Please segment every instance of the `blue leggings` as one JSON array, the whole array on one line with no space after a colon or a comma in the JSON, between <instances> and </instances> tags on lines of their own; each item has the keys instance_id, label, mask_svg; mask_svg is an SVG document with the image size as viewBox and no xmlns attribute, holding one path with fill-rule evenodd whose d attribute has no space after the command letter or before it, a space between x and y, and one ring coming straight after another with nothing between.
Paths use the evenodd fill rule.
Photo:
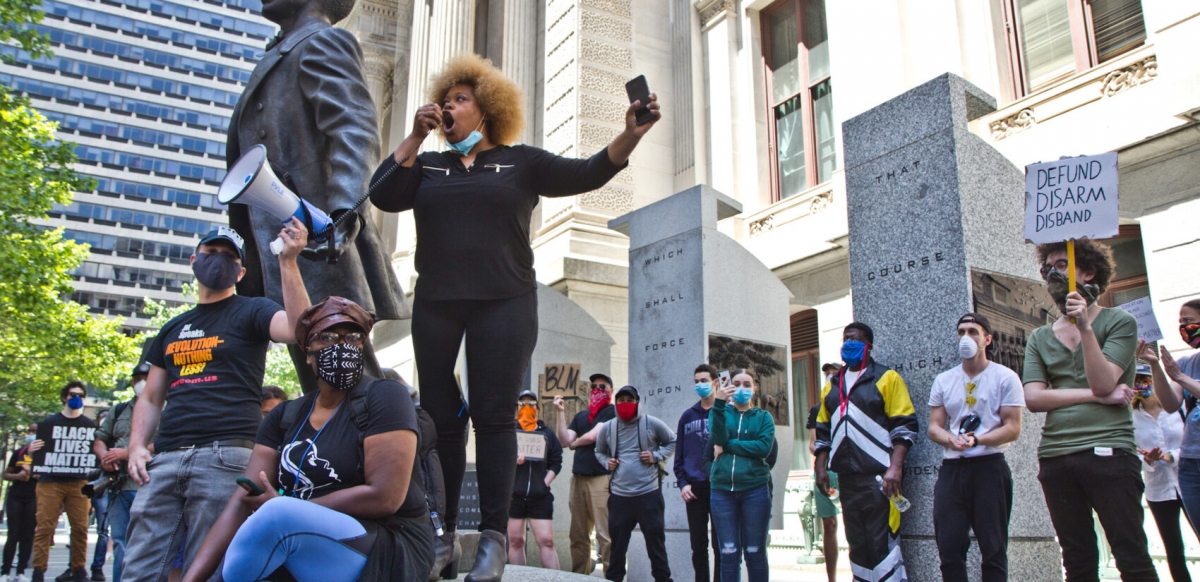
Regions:
<instances>
[{"instance_id":1,"label":"blue leggings","mask_svg":"<svg viewBox=\"0 0 1200 582\"><path fill-rule=\"evenodd\" d=\"M355 582L367 561L367 556L347 546L344 542L365 536L367 532L357 520L347 515L310 502L288 497L278 497L267 502L240 527L226 552L222 576L226 582L251 582L265 579L281 566L285 567L298 582Z\"/></svg>"}]
</instances>

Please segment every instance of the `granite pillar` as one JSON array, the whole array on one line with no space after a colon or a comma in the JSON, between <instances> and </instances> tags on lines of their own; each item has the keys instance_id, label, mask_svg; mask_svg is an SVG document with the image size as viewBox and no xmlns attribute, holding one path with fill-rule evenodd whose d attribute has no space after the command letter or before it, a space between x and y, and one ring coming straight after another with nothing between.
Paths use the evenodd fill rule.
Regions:
<instances>
[{"instance_id":1,"label":"granite pillar","mask_svg":"<svg viewBox=\"0 0 1200 582\"><path fill-rule=\"evenodd\" d=\"M488 19L487 56L503 73L520 87L524 94L524 104L526 123L525 130L517 137L520 143L533 144L535 138L533 130L535 124L538 71L539 3L534 0L490 0Z\"/></svg>"},{"instance_id":2,"label":"granite pillar","mask_svg":"<svg viewBox=\"0 0 1200 582\"><path fill-rule=\"evenodd\" d=\"M935 375L958 364L956 322L963 313L973 310L972 272L1035 279L1036 263L1023 238L1023 172L966 128L969 121L994 109L995 99L957 76L948 73L845 122L843 129L849 220L851 284L855 319L871 326L875 331L874 359L897 370L906 381L921 425L917 444L907 457L903 490L913 507L904 514L900 532L909 580L932 581L941 580L932 516L933 490L943 451L926 437L929 392ZM1007 453L1015 484L1009 547L1009 578L1026 582L1062 580L1060 554L1037 478L1036 446L1040 438L1043 416L1024 413L1022 436ZM972 580L979 580L979 556L974 549L968 563Z\"/></svg>"},{"instance_id":3,"label":"granite pillar","mask_svg":"<svg viewBox=\"0 0 1200 582\"><path fill-rule=\"evenodd\" d=\"M791 294L772 272L734 240L716 230L718 220L740 213L740 204L703 184L643 207L610 222L609 227L629 235L629 383L639 389L643 410L667 423L674 430L682 413L697 402L692 375L696 366L707 361L723 370L747 365L734 354L747 355L753 347L755 368L759 371L761 406L774 414L780 451L772 474L775 490L772 527L781 528L783 494L792 455L790 400L789 302ZM667 548L674 580L694 579L685 507L672 474L663 481L663 493L666 503ZM650 571L642 537L635 531L628 558L630 580L650 580Z\"/></svg>"}]
</instances>

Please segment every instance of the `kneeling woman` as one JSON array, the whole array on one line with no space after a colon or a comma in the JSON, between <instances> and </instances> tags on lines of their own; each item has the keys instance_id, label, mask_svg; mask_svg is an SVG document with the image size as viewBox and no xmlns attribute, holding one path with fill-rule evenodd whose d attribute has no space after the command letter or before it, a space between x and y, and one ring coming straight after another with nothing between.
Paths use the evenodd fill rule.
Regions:
<instances>
[{"instance_id":1,"label":"kneeling woman","mask_svg":"<svg viewBox=\"0 0 1200 582\"><path fill-rule=\"evenodd\" d=\"M339 297L331 297L303 311L295 335L318 379L319 390L275 408L262 422L245 475L266 492L254 496L239 488L210 532L184 579L188 582L208 581L224 557L223 577L226 582L262 580L283 567L299 582L404 581L427 579L432 565L434 536L423 492L414 476L418 444L416 410L406 390L398 382L362 377L362 350L374 321L359 305Z\"/></svg>"},{"instance_id":2,"label":"kneeling woman","mask_svg":"<svg viewBox=\"0 0 1200 582\"><path fill-rule=\"evenodd\" d=\"M713 460L710 476L710 507L721 554L721 581L738 582L744 554L749 582L764 582L770 579L766 551L772 497L769 485L771 464L768 460L775 445L775 425L770 413L753 405L752 401L758 387L756 375L748 369L733 370L732 386L719 389L709 419L711 456Z\"/></svg>"}]
</instances>

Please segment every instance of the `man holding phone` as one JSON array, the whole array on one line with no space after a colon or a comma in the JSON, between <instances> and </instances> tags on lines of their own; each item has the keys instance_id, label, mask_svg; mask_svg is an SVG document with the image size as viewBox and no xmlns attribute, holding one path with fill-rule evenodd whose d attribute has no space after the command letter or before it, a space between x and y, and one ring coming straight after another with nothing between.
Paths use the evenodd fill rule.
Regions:
<instances>
[{"instance_id":1,"label":"man holding phone","mask_svg":"<svg viewBox=\"0 0 1200 582\"><path fill-rule=\"evenodd\" d=\"M131 508L124 578L138 582L165 579L172 560L186 539L184 570L188 569L212 525L223 510L247 464L262 417L260 407L267 351L271 342L294 344L296 322L310 302L295 259L308 241L304 225L294 218L279 234L286 246L279 259L286 311L267 298L237 296L234 286L247 272L242 265L245 249L243 239L227 226L212 230L201 240L191 261L198 284L198 305L163 325L146 353L150 366L146 384L134 407L127 460L129 476L141 486ZM153 458L148 446L157 427ZM172 405L162 409L168 396Z\"/></svg>"},{"instance_id":2,"label":"man holding phone","mask_svg":"<svg viewBox=\"0 0 1200 582\"><path fill-rule=\"evenodd\" d=\"M1020 436L1022 411L1025 402L1022 384L1017 374L1003 365L988 361L986 351L993 341L989 320L981 314L967 313L958 320L957 331L962 364L938 375L931 390L928 432L930 440L944 447L944 458L934 489L934 524L943 580L965 580L967 576L966 557L970 543L969 530L975 532L982 558L982 578L985 582L1006 581L1008 526L1012 503L1013 480L1003 452Z\"/></svg>"}]
</instances>

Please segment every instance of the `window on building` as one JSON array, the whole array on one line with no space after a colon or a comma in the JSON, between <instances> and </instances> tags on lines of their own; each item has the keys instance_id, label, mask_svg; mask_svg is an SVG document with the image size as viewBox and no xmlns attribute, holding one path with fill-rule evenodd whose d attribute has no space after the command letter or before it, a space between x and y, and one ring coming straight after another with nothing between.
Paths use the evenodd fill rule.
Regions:
<instances>
[{"instance_id":1,"label":"window on building","mask_svg":"<svg viewBox=\"0 0 1200 582\"><path fill-rule=\"evenodd\" d=\"M790 316L792 384L791 400L794 407L792 411L794 438L792 466L793 470L811 470L811 455L809 451L811 440L810 430L806 426L811 407L818 402L819 395L823 380L820 375L819 348L819 333L817 311L810 309Z\"/></svg>"},{"instance_id":2,"label":"window on building","mask_svg":"<svg viewBox=\"0 0 1200 582\"><path fill-rule=\"evenodd\" d=\"M830 179L836 165L835 131L832 110L832 88L830 74L829 48L824 0L782 0L764 11L762 18L768 101L771 120L769 130L770 148L773 158L772 184L776 199L783 199Z\"/></svg>"},{"instance_id":3,"label":"window on building","mask_svg":"<svg viewBox=\"0 0 1200 582\"><path fill-rule=\"evenodd\" d=\"M1004 0L1005 12L1014 94L1019 97L1066 76L1081 72L1119 56L1143 44L1146 36L1141 0Z\"/></svg>"}]
</instances>

